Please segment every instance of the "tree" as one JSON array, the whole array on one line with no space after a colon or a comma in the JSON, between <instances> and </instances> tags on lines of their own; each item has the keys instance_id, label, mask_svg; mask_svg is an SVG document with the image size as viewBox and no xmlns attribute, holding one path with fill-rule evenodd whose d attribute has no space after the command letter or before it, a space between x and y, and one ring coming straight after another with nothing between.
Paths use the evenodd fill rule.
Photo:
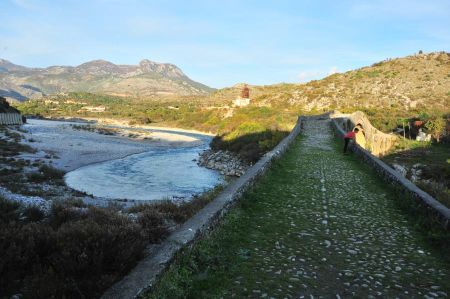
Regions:
<instances>
[{"instance_id":1,"label":"tree","mask_svg":"<svg viewBox=\"0 0 450 299\"><path fill-rule=\"evenodd\" d=\"M446 125L446 121L443 118L439 117L434 117L432 118L426 122L425 127L429 132L436 140L439 144L440 140L440 136L444 133Z\"/></svg>"}]
</instances>

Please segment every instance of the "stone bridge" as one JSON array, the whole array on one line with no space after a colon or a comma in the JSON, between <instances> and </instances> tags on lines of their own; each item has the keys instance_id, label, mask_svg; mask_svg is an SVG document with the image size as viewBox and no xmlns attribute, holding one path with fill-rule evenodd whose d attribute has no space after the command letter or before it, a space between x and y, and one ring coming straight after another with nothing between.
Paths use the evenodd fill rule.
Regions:
<instances>
[{"instance_id":1,"label":"stone bridge","mask_svg":"<svg viewBox=\"0 0 450 299\"><path fill-rule=\"evenodd\" d=\"M373 147L374 141L389 140L373 128L364 116L358 113L349 116L337 115L303 118L294 129L292 134L207 206L190 220L163 245L159 259L142 263L141 272L135 270L133 282L141 279L151 264L159 266L170 261L175 253L174 246L188 244L181 258L165 273L148 298L404 298L447 298L450 294L450 263L445 254L430 247L421 233L414 228L414 220L399 203L400 192L388 184L369 165L362 163L358 155L369 152L353 150L355 155L342 155L342 143L335 135L333 119L347 131L360 124L365 134L365 148L378 148L375 153L385 152L388 145L387 141ZM104 298L122 298L121 292L127 283L122 283ZM268 162L274 156L280 156L289 143L289 149L261 176L261 169L268 169ZM446 217L450 217L449 209L438 207ZM239 203L230 209L238 197ZM251 180L259 175L257 182ZM387 170L387 174L396 175Z\"/></svg>"}]
</instances>

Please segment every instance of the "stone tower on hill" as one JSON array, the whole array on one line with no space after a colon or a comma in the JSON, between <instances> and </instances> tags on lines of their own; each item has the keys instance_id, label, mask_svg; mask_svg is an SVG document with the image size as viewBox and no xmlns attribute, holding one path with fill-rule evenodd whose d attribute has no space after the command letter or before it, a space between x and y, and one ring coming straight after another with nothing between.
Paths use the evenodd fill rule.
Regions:
<instances>
[{"instance_id":1,"label":"stone tower on hill","mask_svg":"<svg viewBox=\"0 0 450 299\"><path fill-rule=\"evenodd\" d=\"M244 107L249 105L250 103L250 91L246 83L242 89L241 88L240 96L236 99L233 101L233 105L237 107Z\"/></svg>"},{"instance_id":2,"label":"stone tower on hill","mask_svg":"<svg viewBox=\"0 0 450 299\"><path fill-rule=\"evenodd\" d=\"M246 85L242 88L240 97L244 99L248 99L250 98L250 94L249 89L247 85Z\"/></svg>"}]
</instances>

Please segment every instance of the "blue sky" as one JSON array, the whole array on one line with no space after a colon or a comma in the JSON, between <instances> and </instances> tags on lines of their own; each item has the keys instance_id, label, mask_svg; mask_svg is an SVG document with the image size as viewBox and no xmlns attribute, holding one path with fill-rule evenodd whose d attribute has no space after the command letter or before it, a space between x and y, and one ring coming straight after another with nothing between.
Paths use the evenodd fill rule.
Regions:
<instances>
[{"instance_id":1,"label":"blue sky","mask_svg":"<svg viewBox=\"0 0 450 299\"><path fill-rule=\"evenodd\" d=\"M144 58L159 62L169 62L177 65L191 78L213 87L225 87L240 82L255 84L270 84L282 82L303 82L323 77L335 71L341 72L367 65L384 59L408 55L420 51L450 51L450 1L416 0L327 1L299 0L184 1L180 0L163 1L113 0L63 0L59 1L31 0L0 0L0 57L22 65L37 67L44 67L52 65L77 65L90 60L105 59L117 64L136 64Z\"/></svg>"}]
</instances>

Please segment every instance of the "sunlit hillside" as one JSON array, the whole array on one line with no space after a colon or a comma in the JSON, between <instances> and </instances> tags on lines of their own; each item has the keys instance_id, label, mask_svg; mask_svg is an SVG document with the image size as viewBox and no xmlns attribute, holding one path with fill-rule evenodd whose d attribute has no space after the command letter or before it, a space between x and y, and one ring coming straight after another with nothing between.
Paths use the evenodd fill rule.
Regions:
<instances>
[{"instance_id":1,"label":"sunlit hillside","mask_svg":"<svg viewBox=\"0 0 450 299\"><path fill-rule=\"evenodd\" d=\"M279 84L267 86L251 86L254 104L262 106L271 106L296 107L305 111L320 111L332 109L346 109L353 108L360 109L395 108L403 110L409 110L432 109L442 111L450 108L450 53L442 52L412 55L402 58L390 59L365 67L343 73L334 74L323 79L314 81L304 84ZM209 96L212 98L229 99L236 95L240 85L233 88L222 89Z\"/></svg>"}]
</instances>

